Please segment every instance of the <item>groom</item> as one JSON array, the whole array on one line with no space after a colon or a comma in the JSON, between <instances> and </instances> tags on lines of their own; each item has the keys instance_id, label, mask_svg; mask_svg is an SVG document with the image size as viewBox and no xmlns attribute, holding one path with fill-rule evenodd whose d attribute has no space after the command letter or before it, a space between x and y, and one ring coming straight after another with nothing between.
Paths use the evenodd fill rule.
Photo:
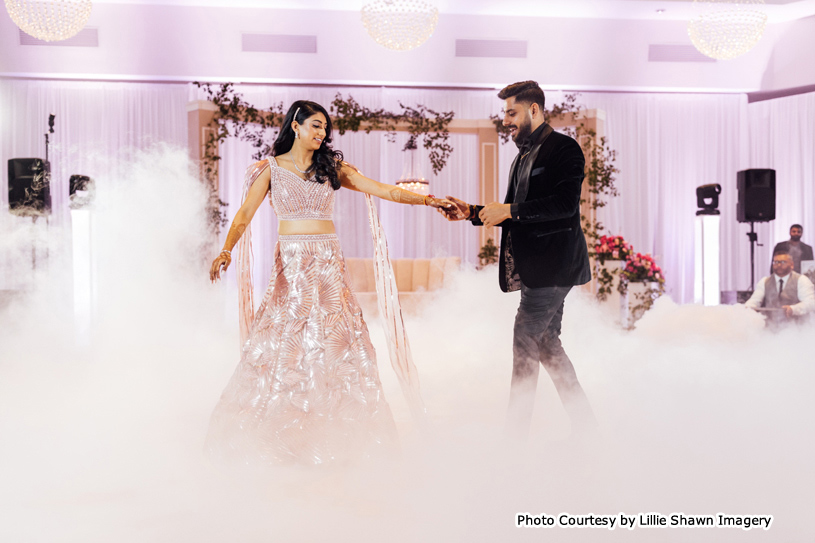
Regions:
<instances>
[{"instance_id":1,"label":"groom","mask_svg":"<svg viewBox=\"0 0 815 543\"><path fill-rule=\"evenodd\" d=\"M503 125L507 127L520 152L512 164L505 204L494 202L484 206L471 205L448 196L458 207L449 211L442 211L449 220L469 220L476 226L502 226L502 234L499 265L499 283L504 292L521 290L521 299L514 326L513 369L506 430L508 435L523 439L528 435L540 364L546 368L572 421L573 428L579 431L596 429L596 420L570 360L561 345L560 334L565 299L572 286L586 284L590 279L589 259L580 217L580 200L585 161L581 147L574 139L556 132L544 120L545 94L534 80L510 84L499 92L498 97L505 101Z\"/></svg>"}]
</instances>

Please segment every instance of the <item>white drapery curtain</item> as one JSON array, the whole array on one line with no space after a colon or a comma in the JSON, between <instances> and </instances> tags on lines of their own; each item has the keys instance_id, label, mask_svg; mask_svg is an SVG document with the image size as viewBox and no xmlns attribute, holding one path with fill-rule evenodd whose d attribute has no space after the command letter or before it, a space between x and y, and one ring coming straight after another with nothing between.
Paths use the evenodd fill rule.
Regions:
<instances>
[{"instance_id":1,"label":"white drapery curtain","mask_svg":"<svg viewBox=\"0 0 815 543\"><path fill-rule=\"evenodd\" d=\"M599 213L609 232L623 234L641 252L652 252L666 272L669 293L680 302L692 301L695 186L717 182L722 184L722 289L749 288L749 244L745 235L750 227L735 222L736 171L748 168L775 168L778 174L777 220L756 226L762 246L756 251L757 277L765 272L773 243L787 239L789 225L798 222L804 226L806 242L815 230L812 205L815 180L815 93L747 105L745 95L582 93L578 101L586 107L606 110L608 142L618 153L620 195ZM92 176L115 169L117 161L158 142L185 147L187 138L186 102L204 97L199 89L187 84L167 84L0 80L0 148L4 180L8 158L43 156L48 114L56 114L56 129L51 145L53 214L49 222L52 227L68 222L68 179L74 172ZM258 107L305 98L328 106L338 91L369 107L397 109L399 102L455 112L457 118L485 118L500 111L501 103L492 91L373 88L239 86L248 101ZM456 254L475 264L477 250L477 230L464 224L448 224L430 210L381 203L380 208L394 258ZM334 146L367 175L387 183L395 181L403 172L402 134L396 144L385 141L380 133L335 135ZM473 136L450 135L454 150L446 169L434 177L425 158L425 171L435 195L454 194L466 200L477 200L477 149ZM337 193L336 225L346 256L371 256L370 240L363 198L349 190ZM221 195L231 219L238 206L243 173L254 151L245 143L232 140L223 146ZM266 274L271 268L271 250L276 240L274 217L266 207L255 223L257 266ZM0 193L0 234L7 239L31 222L7 213L7 184ZM4 253L0 243L0 289L13 288L13 261L20 255ZM499 148L501 192L505 189L516 146L512 142ZM563 92L546 92L549 105L562 100Z\"/></svg>"},{"instance_id":2,"label":"white drapery curtain","mask_svg":"<svg viewBox=\"0 0 815 543\"><path fill-rule=\"evenodd\" d=\"M3 180L0 196L0 290L17 290L26 286L31 276L32 261L30 243L19 240L35 237L36 253L56 254L56 248L70 246L69 180L71 175L78 174L115 181L118 168L139 151L153 145L166 144L182 148L187 146L187 119L186 108L189 92L186 84L150 84L56 81L0 80L0 164ZM51 188L52 214L47 220L39 219L32 225L32 219L13 216L8 213L7 160L14 158L45 158L44 134L48 131L48 114L55 114L55 131L50 136L49 156L52 168ZM145 210L145 220L160 221L166 218L150 216L150 210ZM50 259L41 259L39 267L57 265Z\"/></svg>"},{"instance_id":3,"label":"white drapery curtain","mask_svg":"<svg viewBox=\"0 0 815 543\"><path fill-rule=\"evenodd\" d=\"M757 225L759 241L763 246L756 249L757 279L769 273L772 247L777 243L789 239L789 227L793 224L801 224L804 229L803 241L815 246L815 93L799 95L754 103L748 106L749 168L771 168L776 170L776 221ZM749 284L749 271L745 265L745 270L739 270L739 284ZM746 233L750 229L744 224L740 231ZM741 233L742 245L746 245L746 236Z\"/></svg>"},{"instance_id":4,"label":"white drapery curtain","mask_svg":"<svg viewBox=\"0 0 815 543\"><path fill-rule=\"evenodd\" d=\"M619 152L616 165L620 168L617 183L620 194L597 214L610 233L622 235L632 243L637 252L652 254L666 273L668 293L677 301L693 302L694 270L694 224L697 207L695 189L703 184L720 183L723 189L719 206L722 219L722 289L729 290L737 287L733 273L738 268L740 243L735 215L736 189L736 172L745 167L744 152L746 133L743 120L747 97L743 95L611 94L586 94L583 100L589 108L602 108L607 115L606 134L611 147Z\"/></svg>"}]
</instances>

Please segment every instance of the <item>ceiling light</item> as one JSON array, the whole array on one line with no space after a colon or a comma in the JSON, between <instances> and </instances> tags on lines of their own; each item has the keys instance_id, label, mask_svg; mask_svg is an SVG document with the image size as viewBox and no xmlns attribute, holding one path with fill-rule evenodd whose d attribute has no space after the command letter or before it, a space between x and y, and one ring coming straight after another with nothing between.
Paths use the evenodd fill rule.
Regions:
<instances>
[{"instance_id":1,"label":"ceiling light","mask_svg":"<svg viewBox=\"0 0 815 543\"><path fill-rule=\"evenodd\" d=\"M692 7L694 14L688 24L688 32L693 45L702 53L717 60L729 60L745 54L755 46L761 38L767 21L767 15L761 10L765 0L694 0Z\"/></svg>"},{"instance_id":2,"label":"ceiling light","mask_svg":"<svg viewBox=\"0 0 815 543\"><path fill-rule=\"evenodd\" d=\"M35 38L46 41L61 41L74 36L83 29L89 18L92 7L92 0L5 0L6 9L14 23L25 33Z\"/></svg>"},{"instance_id":3,"label":"ceiling light","mask_svg":"<svg viewBox=\"0 0 815 543\"><path fill-rule=\"evenodd\" d=\"M361 11L362 22L369 34L378 44L390 49L404 51L413 49L423 44L434 32L438 19L438 9L434 6L421 0L377 0L364 6Z\"/></svg>"}]
</instances>

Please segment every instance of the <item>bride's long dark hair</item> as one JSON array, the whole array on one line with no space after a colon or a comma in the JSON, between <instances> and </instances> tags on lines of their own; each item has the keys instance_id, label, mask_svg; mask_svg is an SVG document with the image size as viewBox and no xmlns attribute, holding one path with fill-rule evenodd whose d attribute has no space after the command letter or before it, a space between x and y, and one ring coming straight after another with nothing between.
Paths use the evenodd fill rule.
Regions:
<instances>
[{"instance_id":1,"label":"bride's long dark hair","mask_svg":"<svg viewBox=\"0 0 815 543\"><path fill-rule=\"evenodd\" d=\"M281 128L272 148L272 156L278 156L286 153L291 150L295 139L295 133L291 126L294 120L303 125L307 119L319 112L323 114L326 120L325 135L319 149L314 152L312 164L305 172L310 173L315 173L315 181L321 183L329 182L334 190L338 190L341 186L338 174L338 169L343 159L343 152L333 150L330 146L331 141L332 123L327 111L320 105L312 101L298 100L293 103L286 114Z\"/></svg>"}]
</instances>

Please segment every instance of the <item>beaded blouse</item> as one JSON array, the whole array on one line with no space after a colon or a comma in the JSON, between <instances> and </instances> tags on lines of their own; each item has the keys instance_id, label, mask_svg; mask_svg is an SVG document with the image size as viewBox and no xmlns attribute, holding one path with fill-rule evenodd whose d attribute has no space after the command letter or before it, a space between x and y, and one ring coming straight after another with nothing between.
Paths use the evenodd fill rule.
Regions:
<instances>
[{"instance_id":1,"label":"beaded blouse","mask_svg":"<svg viewBox=\"0 0 815 543\"><path fill-rule=\"evenodd\" d=\"M270 157L268 161L271 169L270 194L270 202L279 220L305 220L309 219L324 220L332 220L335 197L335 191L329 182L319 183L313 180L315 175L305 181L294 173L278 165L275 157Z\"/></svg>"}]
</instances>

